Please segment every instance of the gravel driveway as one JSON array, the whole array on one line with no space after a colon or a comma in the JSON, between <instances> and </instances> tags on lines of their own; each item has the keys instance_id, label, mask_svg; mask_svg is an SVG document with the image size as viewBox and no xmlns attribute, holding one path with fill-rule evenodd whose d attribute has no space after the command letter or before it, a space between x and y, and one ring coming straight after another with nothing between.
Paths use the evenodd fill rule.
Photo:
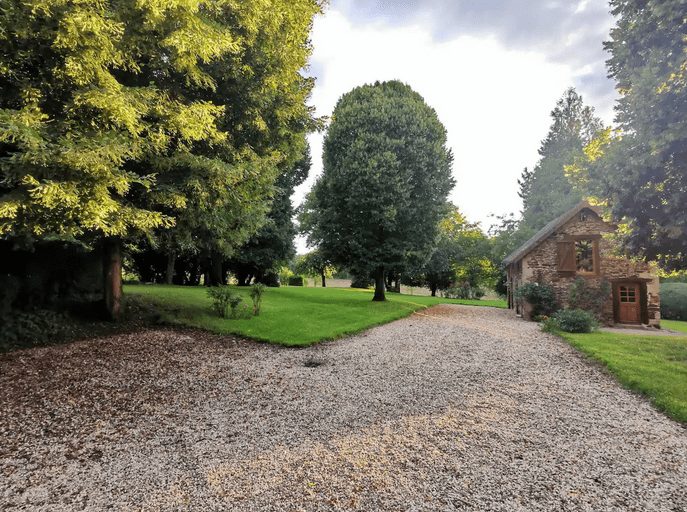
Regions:
<instances>
[{"instance_id":1,"label":"gravel driveway","mask_svg":"<svg viewBox=\"0 0 687 512\"><path fill-rule=\"evenodd\" d=\"M517 320L504 310L443 305L356 336L303 349L289 349L200 333L166 330L114 336L0 356L0 510L60 511L93 510L302 511L348 510L381 511L487 510L494 511L687 511L687 430L654 410L646 400L620 388L610 377L559 339L539 332L535 324Z\"/></svg>"}]
</instances>

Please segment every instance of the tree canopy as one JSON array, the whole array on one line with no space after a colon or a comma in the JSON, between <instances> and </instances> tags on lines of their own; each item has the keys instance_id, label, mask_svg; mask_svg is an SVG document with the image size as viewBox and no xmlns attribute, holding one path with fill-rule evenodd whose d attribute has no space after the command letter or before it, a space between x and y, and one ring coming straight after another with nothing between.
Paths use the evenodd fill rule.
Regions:
<instances>
[{"instance_id":1,"label":"tree canopy","mask_svg":"<svg viewBox=\"0 0 687 512\"><path fill-rule=\"evenodd\" d=\"M384 300L384 275L388 269L402 265L409 259L428 259L435 247L439 221L445 212L446 199L455 182L451 175L452 153L446 146L446 132L433 109L426 105L422 97L398 80L356 87L338 101L325 137L323 153L323 172L308 197L301 215L302 229L307 232L307 245L318 247L329 261L345 267L355 267L358 274L373 274L376 282L375 300Z\"/></svg>"},{"instance_id":2,"label":"tree canopy","mask_svg":"<svg viewBox=\"0 0 687 512\"><path fill-rule=\"evenodd\" d=\"M584 105L583 98L570 86L557 102L551 113L552 123L546 138L542 141L539 151L540 159L533 171L524 170L518 183L520 187L519 195L523 200L522 218L520 228L535 232L544 226L552 219L566 212L582 200L583 191L575 189L566 177L565 166L573 163L575 157L581 155L586 144L591 141L603 124L594 114L594 108Z\"/></svg>"},{"instance_id":3,"label":"tree canopy","mask_svg":"<svg viewBox=\"0 0 687 512\"><path fill-rule=\"evenodd\" d=\"M29 3L7 0L1 2L0 41L0 208L0 237L27 241L49 238L89 241L105 236L128 237L145 234L151 237L170 227L168 243L194 250L200 245L228 255L260 226L274 190L273 183L281 171L292 166L304 148L303 134L317 126L310 107L304 103L314 83L301 75L311 51L309 36L313 16L321 10L322 0L269 0L249 3L232 0L201 0L191 3L174 0L65 2L61 0L38 0Z\"/></svg>"},{"instance_id":4,"label":"tree canopy","mask_svg":"<svg viewBox=\"0 0 687 512\"><path fill-rule=\"evenodd\" d=\"M667 268L687 269L687 128L687 27L684 1L660 0L650 2L635 0L611 0L610 5L617 22L605 47L612 54L607 63L610 77L616 80L621 96L616 105L618 130L607 130L601 139L588 145L585 160L580 159L568 170L571 177L583 186L590 195L609 207L615 219L624 224L621 234L626 252L660 262Z\"/></svg>"},{"instance_id":5,"label":"tree canopy","mask_svg":"<svg viewBox=\"0 0 687 512\"><path fill-rule=\"evenodd\" d=\"M275 182L277 190L266 218L266 223L238 249L237 254L227 262L229 270L237 277L239 285L249 284L251 279L255 278L259 281L270 271L276 271L278 265L290 260L296 253L294 243L294 239L297 233L297 229L293 221L295 210L290 200L295 188L307 179L312 164L309 146L306 146L303 156L293 167L282 172Z\"/></svg>"}]
</instances>

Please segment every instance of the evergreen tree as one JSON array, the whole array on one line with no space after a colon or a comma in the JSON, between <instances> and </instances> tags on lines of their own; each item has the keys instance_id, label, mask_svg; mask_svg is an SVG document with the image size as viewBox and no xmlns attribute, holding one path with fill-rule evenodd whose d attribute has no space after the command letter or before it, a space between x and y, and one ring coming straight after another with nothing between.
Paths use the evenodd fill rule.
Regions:
<instances>
[{"instance_id":1,"label":"evergreen tree","mask_svg":"<svg viewBox=\"0 0 687 512\"><path fill-rule=\"evenodd\" d=\"M525 170L519 183L521 188L520 194L524 205L520 227L535 232L544 226L552 219L566 212L582 200L582 191L575 189L566 177L565 166L573 163L575 157L581 155L584 147L602 127L601 121L593 115L594 109L584 105L582 97L571 86L558 101L555 109L551 112L552 124L546 138L542 142L539 151L540 159L532 172Z\"/></svg>"},{"instance_id":2,"label":"evergreen tree","mask_svg":"<svg viewBox=\"0 0 687 512\"><path fill-rule=\"evenodd\" d=\"M529 171L527 167L525 167L521 175L521 179L518 179L517 182L519 186L518 196L522 199L523 205L523 211L528 210L530 203L530 199L532 191L533 176L533 172Z\"/></svg>"}]
</instances>

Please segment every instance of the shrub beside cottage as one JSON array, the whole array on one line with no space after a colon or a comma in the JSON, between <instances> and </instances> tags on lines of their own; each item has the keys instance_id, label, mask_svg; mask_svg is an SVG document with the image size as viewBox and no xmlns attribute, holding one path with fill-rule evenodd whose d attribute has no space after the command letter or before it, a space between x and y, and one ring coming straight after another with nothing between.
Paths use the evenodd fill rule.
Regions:
<instances>
[{"instance_id":1,"label":"shrub beside cottage","mask_svg":"<svg viewBox=\"0 0 687 512\"><path fill-rule=\"evenodd\" d=\"M582 202L565 214L553 220L504 260L507 271L508 299L509 308L529 320L532 315L531 306L524 301L515 300L515 291L527 282L549 286L553 289L556 301L563 307L568 307L571 288L582 278L589 289L604 290L608 298L600 304L599 312L604 325L627 324L660 327L660 306L659 281L648 263L614 255L616 243L609 235L617 232L617 226L603 220L600 210L586 202Z\"/></svg>"}]
</instances>

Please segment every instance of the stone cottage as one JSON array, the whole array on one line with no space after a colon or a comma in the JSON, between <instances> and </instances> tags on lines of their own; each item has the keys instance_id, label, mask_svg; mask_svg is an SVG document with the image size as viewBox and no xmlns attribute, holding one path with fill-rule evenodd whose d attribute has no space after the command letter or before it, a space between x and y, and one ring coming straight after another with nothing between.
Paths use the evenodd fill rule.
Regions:
<instances>
[{"instance_id":1,"label":"stone cottage","mask_svg":"<svg viewBox=\"0 0 687 512\"><path fill-rule=\"evenodd\" d=\"M553 220L503 261L507 271L508 297L509 308L529 319L530 314L528 305L514 301L514 291L526 281L550 286L554 289L556 298L563 307L567 306L571 286L580 278L585 279L588 286L598 290L605 281L610 285L609 297L602 309L602 318L605 325L626 324L642 324L660 328L660 308L659 281L649 264L614 255L615 243L608 235L616 232L617 226L602 219L600 210L586 202L582 202L563 215Z\"/></svg>"}]
</instances>

